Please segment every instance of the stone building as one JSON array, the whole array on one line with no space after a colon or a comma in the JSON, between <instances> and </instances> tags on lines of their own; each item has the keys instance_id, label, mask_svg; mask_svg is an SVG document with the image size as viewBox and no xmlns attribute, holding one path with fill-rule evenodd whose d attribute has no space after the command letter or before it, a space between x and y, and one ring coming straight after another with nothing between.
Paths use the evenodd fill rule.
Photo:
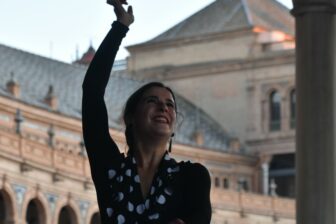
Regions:
<instances>
[{"instance_id":1,"label":"stone building","mask_svg":"<svg viewBox=\"0 0 336 224\"><path fill-rule=\"evenodd\" d=\"M269 182L273 179L277 185L277 193L282 196L295 197L294 183L295 177L295 106L296 102L295 91L295 55L294 20L287 8L275 0L216 0L211 4L148 42L128 47L130 54L128 61L128 70L133 77L143 79L157 79L165 81L183 96L205 111L228 131L231 136L237 136L248 152L255 154L260 158L261 183L257 189L265 194L269 193Z\"/></svg>"},{"instance_id":2,"label":"stone building","mask_svg":"<svg viewBox=\"0 0 336 224\"><path fill-rule=\"evenodd\" d=\"M146 43L128 48L131 54L125 66L122 62L116 63L106 93L106 100L109 116L110 132L122 151L126 150L121 113L127 97L142 83L142 79L159 79L169 84L178 92L177 101L181 115L173 147L173 156L178 160L189 160L202 163L209 169L212 180L211 198L213 209L212 223L240 224L290 224L295 223L295 204L293 199L283 198L276 195L292 196L293 192L286 188L290 180L282 163L292 157L294 152L293 125L296 117L290 117L288 101L295 104L293 90L294 61L293 54L293 25L287 9L272 0L217 0L212 4L158 37ZM0 44L0 224L25 223L42 224L99 224L99 214L81 132L81 86L87 67L83 65L62 63ZM278 24L270 18L269 12L281 19L282 24ZM268 185L273 176L275 181ZM92 56L93 49L88 51ZM282 181L283 173L287 174Z\"/></svg>"}]
</instances>

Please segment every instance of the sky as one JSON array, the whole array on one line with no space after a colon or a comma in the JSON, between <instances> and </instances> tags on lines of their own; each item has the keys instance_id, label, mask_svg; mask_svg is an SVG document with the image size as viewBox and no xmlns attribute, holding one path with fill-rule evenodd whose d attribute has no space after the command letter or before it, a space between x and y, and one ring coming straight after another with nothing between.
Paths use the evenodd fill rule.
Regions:
<instances>
[{"instance_id":1,"label":"sky","mask_svg":"<svg viewBox=\"0 0 336 224\"><path fill-rule=\"evenodd\" d=\"M115 19L113 8L109 5L107 5L105 0L32 0L28 1L20 0L0 0L0 44L5 45L57 60L67 62L71 62L76 59L77 55L82 55L89 47L91 43L94 48L97 48L109 29L111 24ZM144 42L153 38L216 0L171 0L167 1L161 0L128 0L128 3L133 6L135 21L131 26L126 38L124 39L117 56L117 59L124 59L128 54L124 47ZM290 9L292 8L292 0L278 0Z\"/></svg>"}]
</instances>

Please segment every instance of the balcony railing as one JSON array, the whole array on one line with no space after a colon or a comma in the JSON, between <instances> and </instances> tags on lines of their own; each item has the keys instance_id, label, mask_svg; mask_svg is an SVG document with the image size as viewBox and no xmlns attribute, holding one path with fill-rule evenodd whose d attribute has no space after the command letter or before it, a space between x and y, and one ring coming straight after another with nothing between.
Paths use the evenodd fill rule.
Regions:
<instances>
[{"instance_id":1,"label":"balcony railing","mask_svg":"<svg viewBox=\"0 0 336 224\"><path fill-rule=\"evenodd\" d=\"M229 190L219 189L213 189L211 193L211 199L214 210L215 208L233 211L240 212L263 215L266 216L275 216L279 218L295 219L295 200L291 199L283 198L272 196L266 196L257 194L249 193L242 191L241 192Z\"/></svg>"}]
</instances>

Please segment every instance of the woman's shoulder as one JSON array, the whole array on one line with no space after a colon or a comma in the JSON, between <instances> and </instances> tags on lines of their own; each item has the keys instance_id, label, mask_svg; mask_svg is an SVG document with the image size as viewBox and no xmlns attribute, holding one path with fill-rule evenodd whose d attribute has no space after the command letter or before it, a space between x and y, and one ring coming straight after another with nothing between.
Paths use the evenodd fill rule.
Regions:
<instances>
[{"instance_id":1,"label":"woman's shoulder","mask_svg":"<svg viewBox=\"0 0 336 224\"><path fill-rule=\"evenodd\" d=\"M181 161L183 162L179 162L182 172L182 175L189 181L195 182L196 181L210 181L210 175L208 170L205 166L200 163L196 163L188 161Z\"/></svg>"}]
</instances>

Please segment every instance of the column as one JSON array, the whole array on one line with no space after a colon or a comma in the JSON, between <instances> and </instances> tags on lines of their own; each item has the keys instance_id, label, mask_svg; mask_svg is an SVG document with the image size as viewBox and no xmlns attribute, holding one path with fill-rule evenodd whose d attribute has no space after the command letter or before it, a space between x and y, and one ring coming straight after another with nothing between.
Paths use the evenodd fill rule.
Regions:
<instances>
[{"instance_id":1,"label":"column","mask_svg":"<svg viewBox=\"0 0 336 224\"><path fill-rule=\"evenodd\" d=\"M262 192L264 195L268 195L269 193L269 163L265 162L264 163L263 162L261 166L262 174Z\"/></svg>"},{"instance_id":2,"label":"column","mask_svg":"<svg viewBox=\"0 0 336 224\"><path fill-rule=\"evenodd\" d=\"M272 155L267 155L263 154L265 155L260 155L260 163L259 161L260 167L260 188L261 192L265 195L269 195L269 165L273 157Z\"/></svg>"},{"instance_id":3,"label":"column","mask_svg":"<svg viewBox=\"0 0 336 224\"><path fill-rule=\"evenodd\" d=\"M336 0L293 0L294 6L292 13L296 19L296 79L297 101L296 159L297 175L297 224L327 224L336 223L336 160L335 145L336 138L335 133L336 122L335 93L336 89L335 62L335 10Z\"/></svg>"}]
</instances>

